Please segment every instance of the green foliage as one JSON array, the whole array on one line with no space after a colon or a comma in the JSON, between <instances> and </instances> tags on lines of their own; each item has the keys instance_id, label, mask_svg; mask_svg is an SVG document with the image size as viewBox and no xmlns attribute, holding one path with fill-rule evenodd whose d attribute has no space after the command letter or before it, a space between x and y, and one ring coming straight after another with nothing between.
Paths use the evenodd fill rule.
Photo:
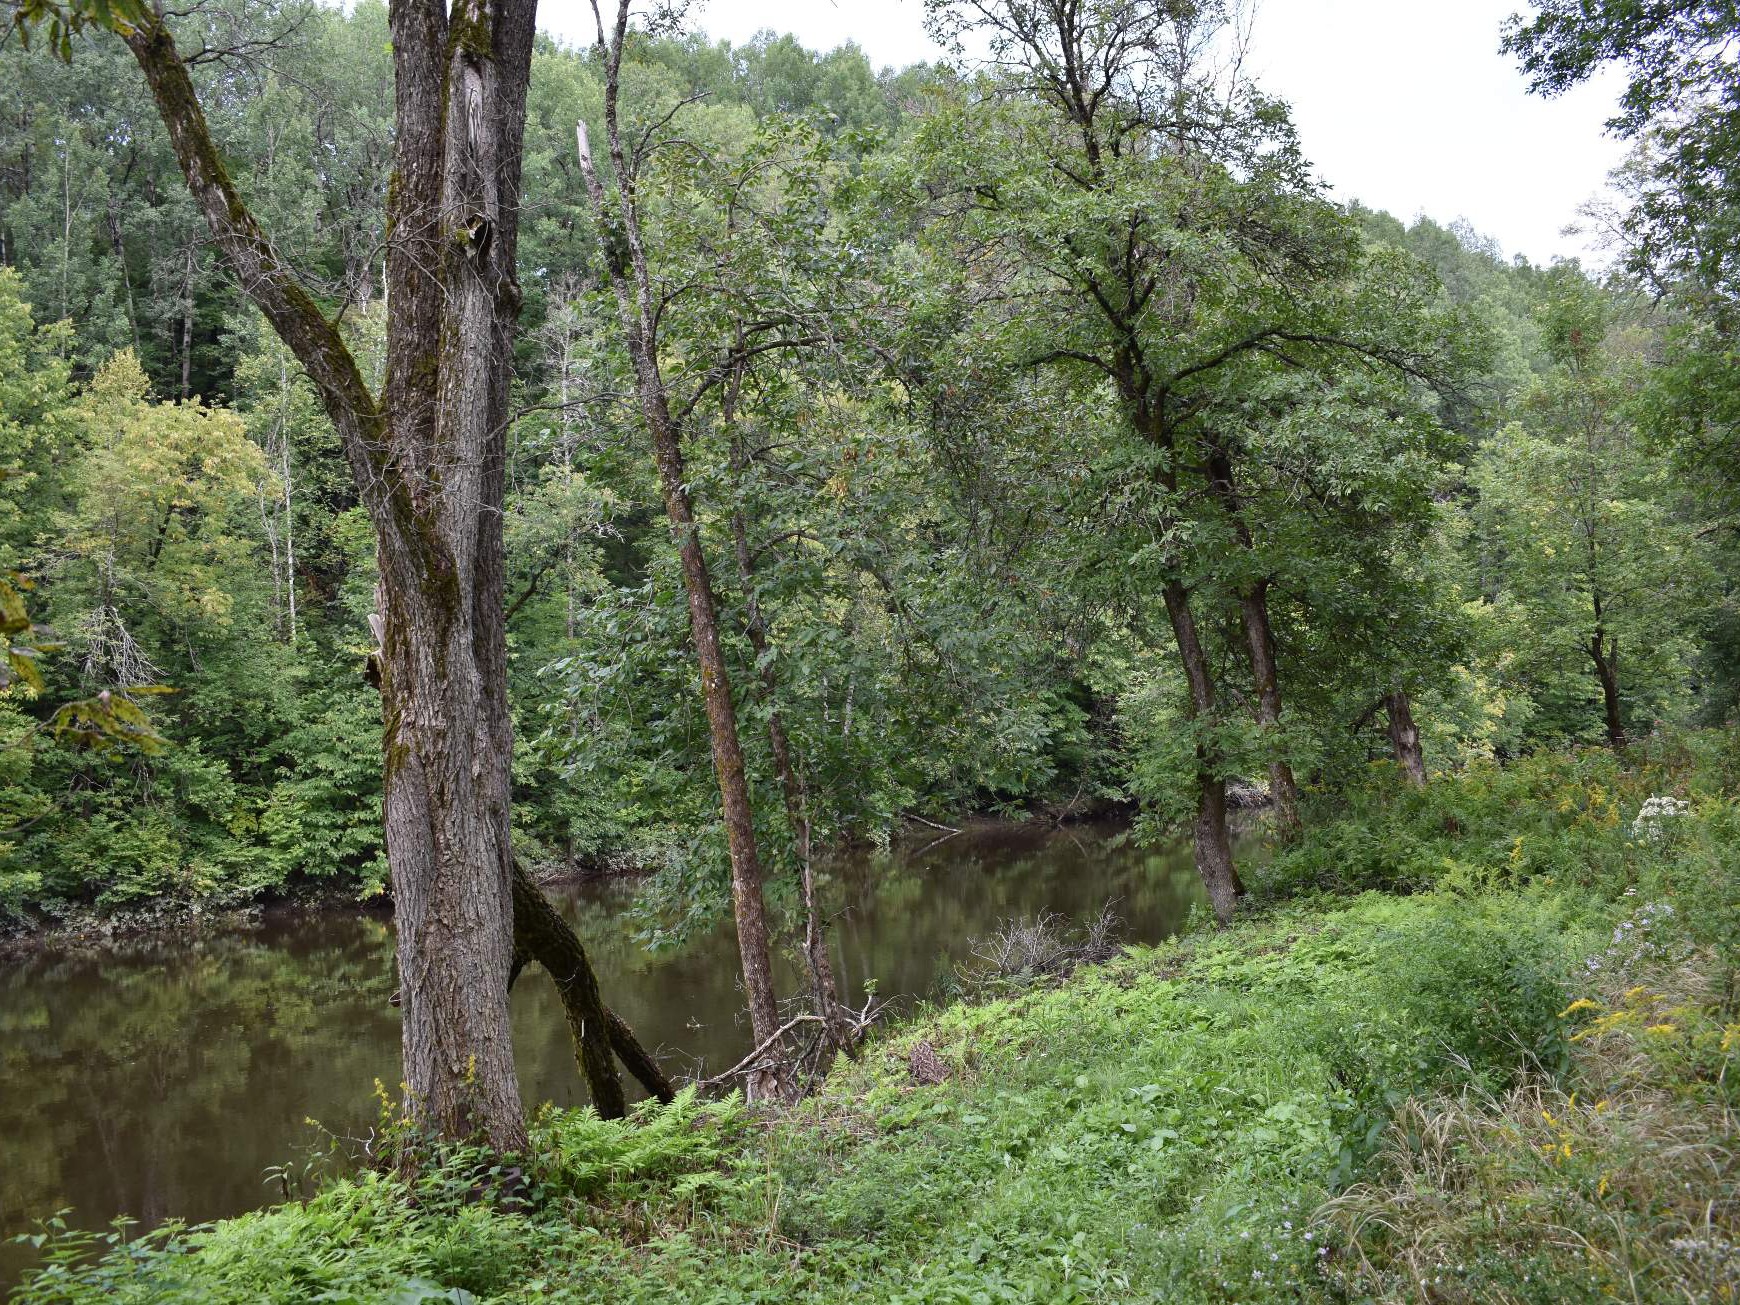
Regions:
<instances>
[{"instance_id":1,"label":"green foliage","mask_svg":"<svg viewBox=\"0 0 1740 1305\"><path fill-rule=\"evenodd\" d=\"M12 9L9 31L16 31L21 44L28 47L33 30L40 28L46 31L49 49L62 61L71 62L72 37L90 27L127 33L144 22L148 12L135 0L17 0Z\"/></svg>"},{"instance_id":2,"label":"green foliage","mask_svg":"<svg viewBox=\"0 0 1740 1305\"><path fill-rule=\"evenodd\" d=\"M976 1291L1001 1291L1013 1299L1204 1299L1242 1284L1311 1284L1318 1256L1305 1224L1315 1204L1357 1170L1401 1094L1442 1086L1509 1083L1521 1067L1520 1050L1495 1032L1508 1019L1522 1031L1555 1028L1563 1003L1562 919L1550 902L1511 895L1491 902L1507 919L1447 939L1445 902L1367 900L1320 917L1292 915L1235 933L1145 952L1011 1000L934 1012L899 1030L773 1131L746 1131L736 1102L642 1107L630 1122L602 1123L589 1113L552 1112L537 1124L526 1207L499 1211L462 1199L481 1179L457 1159L420 1179L414 1194L374 1176L340 1182L306 1203L172 1235L165 1250L149 1252L132 1300L201 1292L213 1300L366 1295L408 1278L500 1298L653 1299L677 1278L706 1283L707 1298L953 1300ZM72 1300L115 1287L111 1267L37 1278L31 1299ZM951 1076L940 1088L913 1088L904 1052L921 1037L933 1044ZM800 1250L770 1256L769 1237Z\"/></svg>"},{"instance_id":3,"label":"green foliage","mask_svg":"<svg viewBox=\"0 0 1740 1305\"><path fill-rule=\"evenodd\" d=\"M1661 866L1655 849L1637 839L1633 827L1648 798L1664 794L1707 803L1733 784L1732 767L1709 756L1727 734L1659 738L1622 760L1603 749L1536 753L1501 766L1491 762L1472 762L1454 782L1413 789L1397 783L1387 762L1376 765L1365 782L1327 802L1319 810L1310 840L1279 852L1255 872L1257 891L1273 897L1374 890L1399 893L1557 885L1612 898L1631 888L1645 892Z\"/></svg>"},{"instance_id":4,"label":"green foliage","mask_svg":"<svg viewBox=\"0 0 1740 1305\"><path fill-rule=\"evenodd\" d=\"M1360 1179L1409 1174L1413 1121L1447 1119L1473 1140L1517 1125L1514 1102L1594 1072L1581 1051L1608 1036L1695 1106L1722 1095L1739 934L1732 737L1675 733L1735 709L1735 316L1733 6L1539 3L1508 39L1541 91L1559 92L1610 60L1631 66L1630 263L1663 297L1645 309L1625 283L1504 261L1471 230L1334 207L1309 175L1284 105L1196 60L1226 5L1102 2L1073 34L1043 31L1043 5L932 5L938 34L990 40L992 67L877 75L855 47L820 56L771 33L737 49L667 32L630 40L622 95L658 308L657 364L673 388L776 907L790 897L799 847L765 737L776 710L790 738L818 842L887 839L905 815L1133 801L1144 839L1191 821L1201 775L1250 780L1285 759L1308 788L1309 831L1249 877L1270 914L1245 928L1133 956L1060 985L1027 972L1005 1001L923 1014L772 1131L692 1094L621 1124L556 1111L519 1167L469 1152L433 1156L415 1183L371 1173L226 1225L101 1241L51 1228L54 1262L23 1298L448 1299L496 1296L1071 1300L1413 1292L1421 1264L1393 1246L1367 1279L1326 1280L1310 1211ZM116 29L141 15L120 0L21 0L0 68L0 921L9 926L382 888L378 698L363 677L376 584L372 534L313 388L220 269ZM649 940L664 943L727 909L731 893L677 557L622 397L634 389L574 163L572 126L602 112L593 57L540 40L529 87L514 424L505 476L516 836L545 860L654 865L639 904ZM272 38L272 65L202 59L192 73L239 188L378 386L386 315L376 278L394 127L387 7L221 7L168 17L191 50ZM1600 1203L1570 1201L1523 1146L1461 1172L1479 1214L1439 1238L1478 1261L1480 1291L1529 1294L1480 1237L1518 1205L1590 1235ZM1417 792L1388 764L1381 703L1408 691L1437 774ZM1285 711L1261 725L1246 603L1265 602ZM1192 610L1212 692L1190 691L1176 654L1178 595ZM904 1056L922 1038L943 1056L948 1082L915 1087ZM1661 969L1669 952L1729 986L1680 992ZM1554 1250L1516 1242L1522 1273L1572 1275ZM1635 1171L1672 1149L1613 1135L1603 1140ZM1622 972L1679 1013L1654 1035ZM1083 47L1107 80L1090 105L1068 81ZM1629 751L1548 752L1606 734ZM1618 1219L1647 1243L1660 1230L1628 1206ZM1559 1016L1588 988L1588 1026Z\"/></svg>"},{"instance_id":5,"label":"green foliage","mask_svg":"<svg viewBox=\"0 0 1740 1305\"><path fill-rule=\"evenodd\" d=\"M1740 18L1727 0L1667 0L1646 5L1630 0L1532 0L1532 15L1513 17L1505 34L1505 50L1516 55L1535 93L1556 96L1614 64L1623 68L1630 79L1610 128L1640 147L1621 179L1633 202L1623 222L1631 265L1665 289L1681 279L1731 300L1740 286L1740 230L1734 222L1735 166L1740 159L1740 87L1731 53Z\"/></svg>"},{"instance_id":6,"label":"green foliage","mask_svg":"<svg viewBox=\"0 0 1740 1305\"><path fill-rule=\"evenodd\" d=\"M1225 99L1186 65L1176 87L1129 66L1084 138L1064 101L924 67L878 76L851 46L822 56L772 34L737 49L662 31L630 41L622 104L629 131L681 138L638 162L647 258L672 300L660 313L660 365L684 401L685 456L720 609L774 899L784 899L797 847L764 738L774 709L789 732L819 842L887 838L906 814L1134 802L1144 836L1160 837L1191 819L1201 750L1228 779L1257 779L1277 757L1324 794L1355 785L1384 743L1380 695L1407 689L1435 767L1597 736L1602 722L1581 616L1596 587L1561 543L1593 527L1602 539L1601 591L1628 729L1723 717L1734 691L1723 480L1687 470L1727 450L1725 330L1682 303L1664 318L1569 269L1505 263L1471 230L1334 208L1310 184L1283 107L1247 85ZM369 894L382 888L374 701L361 677L374 601L373 539L314 389L218 266L122 43L66 29L76 58L6 46L0 211L0 567L40 628L16 631L17 673L44 668L39 697L17 687L4 910L14 924L171 897L164 908L312 891ZM541 860L655 866L642 906L658 938L711 918L729 901L705 729L685 648L688 614L658 494L619 399L633 387L575 165L572 124L602 112L591 56L540 40L529 87L520 281L525 293L506 530L518 834ZM172 17L188 48L269 33L275 62L238 78L202 62L192 72L233 177L378 384L383 329L377 256L394 115L385 7L365 4L272 27L277 10ZM1284 705L1279 726L1258 726L1238 599L1265 593ZM1214 712L1191 706L1160 594L1185 583L1216 682ZM1219 11L1098 5L1156 52ZM1116 353L1132 340L1162 397L1143 427ZM136 822L140 840L106 869L93 850ZM751 601L767 625L764 656L746 638ZM751 573L739 573L733 519L743 522ZM1131 131L1154 147L1091 151ZM1092 286L1127 294L1108 319ZM1229 469L1231 499L1207 475L1217 457ZM1574 439L1592 409L1599 439Z\"/></svg>"},{"instance_id":7,"label":"green foliage","mask_svg":"<svg viewBox=\"0 0 1740 1305\"><path fill-rule=\"evenodd\" d=\"M533 1138L537 1180L546 1198L569 1198L611 1206L632 1202L692 1201L723 1181L717 1170L735 1153L744 1133L745 1115L741 1100L734 1097L716 1101L703 1100L691 1084L666 1106L642 1102L628 1121L600 1120L594 1112L547 1110L534 1125Z\"/></svg>"},{"instance_id":8,"label":"green foliage","mask_svg":"<svg viewBox=\"0 0 1740 1305\"><path fill-rule=\"evenodd\" d=\"M1513 658L1505 678L1536 705L1535 737L1599 738L1603 668L1612 669L1619 719L1685 719L1691 691L1688 673L1700 625L1714 600L1713 579L1695 519L1680 511L1668 466L1643 444L1626 414L1628 374L1637 372L1624 340L1608 333L1606 298L1571 268L1558 268L1550 279L1541 312L1544 341L1555 366L1524 399L1523 420L1503 427L1482 447L1471 477L1480 497L1475 513L1483 565L1503 573L1494 603L1495 637Z\"/></svg>"},{"instance_id":9,"label":"green foliage","mask_svg":"<svg viewBox=\"0 0 1740 1305\"><path fill-rule=\"evenodd\" d=\"M681 1284L704 1300L1207 1300L1260 1297L1407 1299L1423 1273L1478 1298L1483 1289L1530 1298L1524 1275L1591 1298L1628 1269L1638 1299L1665 1299L1718 1264L1673 1247L1724 1236L1724 1224L1695 1224L1708 1183L1693 1160L1732 1107L1734 852L1738 752L1727 734L1667 740L1626 766L1604 749L1532 759L1401 794L1374 786L1365 815L1409 818L1414 833L1459 821L1471 861L1418 892L1292 901L1229 930L1196 934L974 1004L922 1010L837 1070L817 1097L771 1118L685 1091L672 1106L642 1105L624 1122L563 1110L540 1115L524 1163L463 1151L431 1156L414 1185L374 1174L335 1180L308 1199L206 1228L172 1228L119 1248L50 1226L50 1267L22 1288L26 1300L378 1299L400 1290L440 1298L659 1301ZM1331 824L1289 854L1297 866L1331 860L1345 844ZM923 1042L947 1071L940 1085L916 1083L908 1062ZM1686 806L1640 824L1633 802L1678 793ZM1571 1256L1552 1227L1577 1227L1590 1247Z\"/></svg>"},{"instance_id":10,"label":"green foliage","mask_svg":"<svg viewBox=\"0 0 1740 1305\"><path fill-rule=\"evenodd\" d=\"M1656 819L1640 822L1628 849L1640 881L1603 912L1605 929L1570 987L1576 998L1558 1013L1565 1066L1555 1081L1526 1081L1507 1090L1427 1095L1404 1104L1387 1131L1369 1178L1326 1205L1317 1216L1326 1235L1355 1244L1359 1253L1337 1261L1333 1286L1354 1298L1403 1299L1425 1281L1438 1298L1560 1301L1721 1299L1733 1291L1735 1173L1723 1158L1735 1145L1733 1073L1740 1050L1734 979L1736 891L1732 842L1736 809L1731 734L1688 739L1699 758L1676 746L1639 769L1636 780L1658 790ZM1683 792L1683 807L1662 804L1667 791Z\"/></svg>"}]
</instances>

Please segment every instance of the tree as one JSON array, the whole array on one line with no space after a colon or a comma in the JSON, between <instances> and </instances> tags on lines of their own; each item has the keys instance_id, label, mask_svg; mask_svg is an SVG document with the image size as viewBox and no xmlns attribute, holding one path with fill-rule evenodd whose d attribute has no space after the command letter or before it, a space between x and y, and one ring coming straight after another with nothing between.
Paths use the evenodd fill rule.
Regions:
<instances>
[{"instance_id":1,"label":"tree","mask_svg":"<svg viewBox=\"0 0 1740 1305\"><path fill-rule=\"evenodd\" d=\"M130 4L20 0L19 18L47 28L51 42L70 55L69 32L83 24L113 27L145 75L190 193L237 278L307 373L341 438L359 495L374 528L381 571L385 824L397 919L408 1109L432 1132L444 1138L480 1137L500 1150L519 1150L527 1141L506 1016L512 925L509 795L512 738L507 701L501 510L513 332L520 304L515 262L522 134L535 16L534 0L397 4L389 12L395 79L394 183L387 207L386 283L392 303L383 386L371 391L336 325L277 251L228 172L166 15Z\"/></svg>"},{"instance_id":2,"label":"tree","mask_svg":"<svg viewBox=\"0 0 1740 1305\"><path fill-rule=\"evenodd\" d=\"M580 164L604 246L609 280L617 301L620 326L633 369L637 401L650 442L674 544L680 557L692 642L699 671L732 871L732 894L744 985L756 1048L770 1052L781 1028L772 981L762 862L730 671L725 657L718 602L698 523L682 443L686 423L705 394L730 380L730 374L706 367L685 396L677 394L664 369L659 318L668 301L655 285L648 254L640 188L657 132L684 106L681 101L635 138L626 135L622 119L623 62L628 38L629 0L620 0L610 25L594 0L598 56L604 67L604 131L616 193L613 201L593 160L584 123L577 124ZM739 333L731 345L733 361L793 346L790 321L777 317ZM780 1090L777 1071L757 1072L749 1077L750 1096L765 1096Z\"/></svg>"},{"instance_id":3,"label":"tree","mask_svg":"<svg viewBox=\"0 0 1740 1305\"><path fill-rule=\"evenodd\" d=\"M974 305L965 353L983 360L987 341L1016 368L1056 368L1085 394L1099 392L1119 415L1095 461L1107 476L1090 484L1127 532L1106 556L1122 586L1138 571L1158 592L1183 676L1194 763L1196 859L1219 919L1229 920L1241 889L1226 825L1226 781L1238 764L1213 642L1227 604L1238 610L1266 761L1286 810L1293 782L1278 740L1282 701L1270 604L1276 557L1262 538L1265 466L1259 434L1323 392L1382 411L1420 407L1411 391L1454 372L1455 324L1435 311L1435 284L1363 248L1350 224L1314 194L1284 110L1212 60L1230 13L1224 4L1011 4L966 0L933 7L938 35L986 42L992 75L920 134L929 159L919 179L961 295ZM1393 460L1347 443L1342 465ZM1326 477L1333 495L1359 499L1360 481ZM1387 379L1371 386L1358 381L1369 370Z\"/></svg>"},{"instance_id":4,"label":"tree","mask_svg":"<svg viewBox=\"0 0 1740 1305\"><path fill-rule=\"evenodd\" d=\"M1532 17L1514 16L1506 26L1503 48L1518 58L1534 92L1548 96L1564 93L1609 64L1624 65L1630 80L1610 130L1639 144L1639 152L1621 174L1634 203L1621 222L1632 267L1665 289L1686 281L1731 301L1740 294L1740 183L1740 71L1733 56L1734 41L1740 37L1740 9L1730 0L1531 0Z\"/></svg>"},{"instance_id":5,"label":"tree","mask_svg":"<svg viewBox=\"0 0 1740 1305\"><path fill-rule=\"evenodd\" d=\"M1730 0L1664 0L1646 5L1612 0L1576 5L1564 0L1534 0L1532 20L1512 19L1504 46L1519 58L1535 92L1553 96L1585 80L1603 66L1622 65L1629 79L1620 112L1608 126L1635 148L1614 178L1630 206L1616 222L1629 269L1643 277L1676 313L1658 365L1651 372L1640 422L1645 434L1667 441L1684 482L1697 490L1693 507L1706 521L1699 538L1724 551L1724 573L1734 574L1740 550L1740 417L1734 409L1732 376L1740 349L1740 77L1733 50L1740 33L1740 9ZM1740 663L1735 660L1736 596L1731 585L1709 620L1701 659L1708 719L1721 720L1740 700Z\"/></svg>"},{"instance_id":6,"label":"tree","mask_svg":"<svg viewBox=\"0 0 1740 1305\"><path fill-rule=\"evenodd\" d=\"M55 521L62 545L57 566L62 608L71 614L87 679L122 693L153 683L158 673L123 609L129 609L170 636L165 642L197 642L200 627L226 625L242 586L234 581L252 554L252 542L237 529L257 492L276 493L265 460L232 412L197 405L151 402L145 375L131 351L119 354L99 371L74 409L84 451L68 474L69 507ZM76 594L76 613L67 603Z\"/></svg>"},{"instance_id":7,"label":"tree","mask_svg":"<svg viewBox=\"0 0 1740 1305\"><path fill-rule=\"evenodd\" d=\"M1677 695L1674 680L1683 673L1693 621L1708 604L1707 575L1694 529L1676 517L1667 467L1638 434L1627 402L1635 388L1623 333L1610 329L1613 309L1606 295L1570 264L1554 268L1541 318L1554 367L1526 400L1522 420L1508 424L1481 450L1473 475L1488 544L1503 561L1499 608L1513 611L1511 646L1528 651L1545 696L1580 662L1595 680L1606 742L1623 749L1635 706ZM1579 732L1574 714L1560 726L1573 737ZM1580 694L1562 709L1575 714Z\"/></svg>"}]
</instances>

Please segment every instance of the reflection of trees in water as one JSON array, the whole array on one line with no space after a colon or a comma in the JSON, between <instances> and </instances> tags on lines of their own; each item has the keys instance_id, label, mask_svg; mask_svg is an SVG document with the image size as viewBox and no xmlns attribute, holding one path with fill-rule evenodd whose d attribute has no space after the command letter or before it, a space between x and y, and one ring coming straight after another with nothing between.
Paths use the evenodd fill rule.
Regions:
<instances>
[{"instance_id":1,"label":"reflection of trees in water","mask_svg":"<svg viewBox=\"0 0 1740 1305\"><path fill-rule=\"evenodd\" d=\"M950 840L853 859L840 865L834 880L842 910L836 925L837 945L844 954L842 973L857 991L874 978L884 993L928 994L946 962L964 957L973 940L991 932L1001 921L1051 911L1076 920L1093 915L1112 897L1130 939L1153 942L1176 927L1198 895L1198 882L1187 851L1176 848L1158 853L1139 848L1106 827L1056 829L1041 825L968 830Z\"/></svg>"},{"instance_id":2,"label":"reflection of trees in water","mask_svg":"<svg viewBox=\"0 0 1740 1305\"><path fill-rule=\"evenodd\" d=\"M45 953L0 966L0 1233L23 1231L31 1221L70 1203L86 1223L102 1223L119 1210L154 1221L172 1215L203 1219L251 1208L273 1197L261 1181L264 1168L294 1158L312 1139L305 1116L342 1133L359 1131L373 1120L372 1080L398 1083L398 1022L387 1001L392 988L390 923L383 917L336 914L270 919L250 930L118 944L103 950ZM1115 896L1131 940L1155 941L1174 928L1200 893L1187 849L1148 852L1104 829L1037 826L970 829L945 841L837 856L823 868L823 890L843 994L856 1002L871 978L884 996L929 994L943 965L1007 919L1048 911L1083 918ZM606 997L650 1045L682 1053L668 1062L676 1069L729 1064L747 1047L735 941L727 918L674 949L648 953L635 938L632 882L574 886L557 894L592 956ZM559 1001L550 984L517 984L513 999L515 1041L525 1099L576 1105L584 1099ZM786 994L804 986L789 928L775 979ZM18 1264L17 1250L0 1246L0 1281Z\"/></svg>"},{"instance_id":3,"label":"reflection of trees in water","mask_svg":"<svg viewBox=\"0 0 1740 1305\"><path fill-rule=\"evenodd\" d=\"M33 1219L72 1204L84 1222L99 1223L121 1210L153 1223L172 1214L200 1216L246 1208L263 1200L262 1168L290 1158L307 1134L305 1115L352 1129L369 1118L368 1088L377 1074L392 1079L398 1025L388 1005L390 932L381 920L351 915L213 936L124 943L109 948L38 954L0 969L0 1233L22 1232Z\"/></svg>"},{"instance_id":4,"label":"reflection of trees in water","mask_svg":"<svg viewBox=\"0 0 1740 1305\"><path fill-rule=\"evenodd\" d=\"M1006 919L1050 910L1073 918L1093 915L1112 897L1132 940L1155 941L1175 928L1200 893L1188 849L1148 850L1134 846L1113 827L1058 828L1037 824L975 827L945 840L923 840L882 852L854 850L818 865L834 958L845 997L858 1002L870 980L884 996L929 994L947 961L964 956L972 940L990 932ZM741 1055L746 1034L736 1023L742 1001L734 983L735 943L726 919L711 931L695 931L683 947L650 954L636 944L625 918L635 890L629 883L573 887L565 900L613 1002L642 1035L714 1066ZM782 992L796 992L803 982L792 948L796 928L788 926L775 976Z\"/></svg>"}]
</instances>

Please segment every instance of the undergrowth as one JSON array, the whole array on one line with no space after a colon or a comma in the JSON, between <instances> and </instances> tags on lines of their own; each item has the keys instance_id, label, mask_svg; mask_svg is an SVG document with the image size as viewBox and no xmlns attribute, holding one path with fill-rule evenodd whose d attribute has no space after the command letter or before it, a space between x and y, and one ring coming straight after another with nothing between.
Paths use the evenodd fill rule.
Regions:
<instances>
[{"instance_id":1,"label":"undergrowth","mask_svg":"<svg viewBox=\"0 0 1740 1305\"><path fill-rule=\"evenodd\" d=\"M94 1262L89 1236L48 1230L49 1265L18 1299L757 1301L1669 1300L1733 1298L1736 1241L1734 1093L1737 821L1730 761L1706 738L1641 755L1631 768L1594 754L1532 759L1403 794L1380 780L1264 872L1265 906L1237 928L1128 951L1107 963L987 989L996 999L924 1010L837 1072L818 1096L777 1116L691 1095L610 1124L585 1111L545 1112L513 1201L478 1199L475 1168L430 1171L414 1186L380 1174L335 1181L303 1201L215 1225L125 1239ZM947 1072L940 1085L919 1084L908 1066L920 1042Z\"/></svg>"}]
</instances>

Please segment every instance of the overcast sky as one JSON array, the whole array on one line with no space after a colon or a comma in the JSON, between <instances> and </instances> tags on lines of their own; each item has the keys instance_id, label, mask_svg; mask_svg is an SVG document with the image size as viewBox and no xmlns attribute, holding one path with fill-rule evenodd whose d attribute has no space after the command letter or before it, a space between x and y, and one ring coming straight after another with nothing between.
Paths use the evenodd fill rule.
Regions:
<instances>
[{"instance_id":1,"label":"overcast sky","mask_svg":"<svg viewBox=\"0 0 1740 1305\"><path fill-rule=\"evenodd\" d=\"M1543 263L1558 255L1592 255L1586 238L1560 235L1583 202L1600 192L1624 149L1602 131L1621 87L1612 76L1552 102L1528 95L1512 61L1498 53L1501 24L1522 0L1261 0L1248 67L1267 90L1291 102L1305 152L1339 197L1354 198L1407 219L1422 213L1445 222L1464 217L1505 249ZM854 40L877 66L907 64L940 56L923 32L923 0L710 0L691 9L691 25L719 38L742 44L763 28L792 33L806 45L823 51ZM585 0L545 0L541 13L546 26L575 41L590 35L579 23Z\"/></svg>"}]
</instances>

